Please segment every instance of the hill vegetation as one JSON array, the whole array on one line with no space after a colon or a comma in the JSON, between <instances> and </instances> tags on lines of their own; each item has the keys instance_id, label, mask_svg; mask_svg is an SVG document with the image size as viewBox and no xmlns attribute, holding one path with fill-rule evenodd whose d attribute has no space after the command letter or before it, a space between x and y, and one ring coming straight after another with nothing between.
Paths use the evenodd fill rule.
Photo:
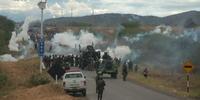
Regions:
<instances>
[{"instance_id":1,"label":"hill vegetation","mask_svg":"<svg viewBox=\"0 0 200 100\"><path fill-rule=\"evenodd\" d=\"M164 17L150 16L143 16L131 14L118 14L112 13L96 15L79 17L65 17L50 19L46 20L45 23L47 25L55 24L55 26L59 27L63 27L63 26L64 25L73 26L80 26L83 24L89 26L117 26L124 23L127 23L135 21L142 23L145 25L153 25L155 26L163 24L173 26L178 26L188 28L188 27L199 26L200 24L199 15L200 17L200 12L198 11L187 11L189 12L185 12L177 14ZM73 24L70 23L75 23L75 25Z\"/></svg>"},{"instance_id":2,"label":"hill vegetation","mask_svg":"<svg viewBox=\"0 0 200 100\"><path fill-rule=\"evenodd\" d=\"M128 22L120 24L124 27L120 32L119 34L120 36L127 35L133 35L137 33L143 31L140 29L140 25L141 26L139 22Z\"/></svg>"},{"instance_id":3,"label":"hill vegetation","mask_svg":"<svg viewBox=\"0 0 200 100\"><path fill-rule=\"evenodd\" d=\"M39 59L37 58L33 58L29 59L21 60L17 62L0 62L0 100L79 100L78 98L74 98L66 94L63 89L61 85L56 85L50 76L45 72L47 71L43 71L43 74L39 73Z\"/></svg>"},{"instance_id":4,"label":"hill vegetation","mask_svg":"<svg viewBox=\"0 0 200 100\"><path fill-rule=\"evenodd\" d=\"M9 40L11 36L12 31L14 30L15 24L13 21L3 16L0 16L0 23L1 21L0 26L0 54L6 53L7 50L8 52L8 47L7 46L9 42Z\"/></svg>"}]
</instances>

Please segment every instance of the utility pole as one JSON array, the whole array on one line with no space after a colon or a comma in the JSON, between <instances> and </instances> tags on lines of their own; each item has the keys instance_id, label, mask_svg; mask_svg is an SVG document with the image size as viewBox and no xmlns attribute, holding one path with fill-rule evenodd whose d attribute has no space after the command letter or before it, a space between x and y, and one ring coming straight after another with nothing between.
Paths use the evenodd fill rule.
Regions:
<instances>
[{"instance_id":1,"label":"utility pole","mask_svg":"<svg viewBox=\"0 0 200 100\"><path fill-rule=\"evenodd\" d=\"M42 1L38 3L39 8L41 9L41 31L40 35L39 48L40 62L40 73L42 73L43 62L44 48L44 39L43 26L43 16L44 10L46 7L47 0L43 1L44 0L40 0Z\"/></svg>"},{"instance_id":2,"label":"utility pole","mask_svg":"<svg viewBox=\"0 0 200 100\"><path fill-rule=\"evenodd\" d=\"M71 19L73 16L73 8L71 8Z\"/></svg>"},{"instance_id":3,"label":"utility pole","mask_svg":"<svg viewBox=\"0 0 200 100\"><path fill-rule=\"evenodd\" d=\"M92 15L96 14L95 13L95 11L93 7L92 9Z\"/></svg>"}]
</instances>

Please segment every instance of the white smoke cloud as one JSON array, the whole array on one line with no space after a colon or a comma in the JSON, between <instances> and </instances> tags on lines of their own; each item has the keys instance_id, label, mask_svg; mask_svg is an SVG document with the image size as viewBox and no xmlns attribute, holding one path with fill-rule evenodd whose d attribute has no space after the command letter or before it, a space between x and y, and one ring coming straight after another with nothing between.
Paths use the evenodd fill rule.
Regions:
<instances>
[{"instance_id":1,"label":"white smoke cloud","mask_svg":"<svg viewBox=\"0 0 200 100\"><path fill-rule=\"evenodd\" d=\"M9 42L9 45L8 46L10 51L19 51L19 47L20 49L19 44L21 42L26 41L30 43L29 40L30 42L30 36L28 34L29 24L37 19L34 17L27 17L24 22L24 23L21 28L22 30L18 35L16 32L12 32L12 34L11 38Z\"/></svg>"},{"instance_id":2,"label":"white smoke cloud","mask_svg":"<svg viewBox=\"0 0 200 100\"><path fill-rule=\"evenodd\" d=\"M28 17L27 16L24 22L24 23L21 28L22 28L22 31L18 34L17 35L17 41L27 41L31 38L30 37L27 32L28 32L29 26L30 23L37 20L35 17L31 16Z\"/></svg>"},{"instance_id":3,"label":"white smoke cloud","mask_svg":"<svg viewBox=\"0 0 200 100\"><path fill-rule=\"evenodd\" d=\"M91 44L95 45L97 44L102 40L100 39L96 37L95 37L93 33L88 33L90 32L86 31L81 30L80 33L81 34L77 36L71 31L62 33L58 33L53 36L55 37L51 40L53 47L53 51L54 53L58 53L60 54L65 52L66 53L74 53L70 51L73 51L71 50L78 49L79 44L82 48L83 48L87 46L88 45L93 45Z\"/></svg>"},{"instance_id":4,"label":"white smoke cloud","mask_svg":"<svg viewBox=\"0 0 200 100\"><path fill-rule=\"evenodd\" d=\"M131 49L127 46L117 46L116 48L112 48L108 47L106 51L108 51L109 55L113 58L117 57L118 58L123 58L129 54L131 53Z\"/></svg>"},{"instance_id":5,"label":"white smoke cloud","mask_svg":"<svg viewBox=\"0 0 200 100\"><path fill-rule=\"evenodd\" d=\"M164 25L160 25L158 26L151 32L154 33L160 34L161 33L165 35L170 35L171 32L172 34L172 30L171 26Z\"/></svg>"},{"instance_id":6,"label":"white smoke cloud","mask_svg":"<svg viewBox=\"0 0 200 100\"><path fill-rule=\"evenodd\" d=\"M52 38L52 42L53 44L57 44L70 47L71 48L72 48L76 45L74 44L78 44L77 43L76 35L75 37L72 32L66 32L62 33L59 33L55 34L53 40Z\"/></svg>"},{"instance_id":7,"label":"white smoke cloud","mask_svg":"<svg viewBox=\"0 0 200 100\"><path fill-rule=\"evenodd\" d=\"M17 42L16 36L17 38L16 33L17 32L12 32L12 34L11 38L9 42L9 45L8 46L10 51L19 51L19 47L18 49L19 45Z\"/></svg>"},{"instance_id":8,"label":"white smoke cloud","mask_svg":"<svg viewBox=\"0 0 200 100\"><path fill-rule=\"evenodd\" d=\"M94 44L95 46L98 42L102 41L93 35L95 34L90 33L86 31L81 31L81 34L79 39L79 43L82 47L86 47L88 45Z\"/></svg>"},{"instance_id":9,"label":"white smoke cloud","mask_svg":"<svg viewBox=\"0 0 200 100\"><path fill-rule=\"evenodd\" d=\"M30 37L28 33L29 28L29 24L37 19L33 17L27 17L25 21L24 20L24 24L21 27L21 32L17 34L16 32L12 32L12 35L8 46L10 51L15 51L19 53L19 57L15 58L11 56L13 55L8 54L4 55L1 57L1 61L17 61L17 59L23 59L27 57L30 57L34 54L32 54L34 46L33 40L32 42L30 39Z\"/></svg>"},{"instance_id":10,"label":"white smoke cloud","mask_svg":"<svg viewBox=\"0 0 200 100\"><path fill-rule=\"evenodd\" d=\"M179 34L172 32L172 27L170 26L164 25L160 25L158 26L153 30L149 32L143 33L139 33L135 36L130 38L130 37L125 36L124 39L132 43L137 42L144 38L146 36L158 34L172 38L177 39L179 39L185 37L191 38L192 40L196 42L198 41L200 36L199 35L198 33L200 32L200 29L190 29L186 30L183 32Z\"/></svg>"},{"instance_id":11,"label":"white smoke cloud","mask_svg":"<svg viewBox=\"0 0 200 100\"><path fill-rule=\"evenodd\" d=\"M14 62L19 61L11 55L9 54L5 54L0 56L0 61L5 62Z\"/></svg>"},{"instance_id":12,"label":"white smoke cloud","mask_svg":"<svg viewBox=\"0 0 200 100\"><path fill-rule=\"evenodd\" d=\"M180 38L187 37L191 38L193 41L198 42L200 37L199 32L200 34L200 29L188 29L190 30L186 30L183 32L184 33L180 35L175 38Z\"/></svg>"}]
</instances>

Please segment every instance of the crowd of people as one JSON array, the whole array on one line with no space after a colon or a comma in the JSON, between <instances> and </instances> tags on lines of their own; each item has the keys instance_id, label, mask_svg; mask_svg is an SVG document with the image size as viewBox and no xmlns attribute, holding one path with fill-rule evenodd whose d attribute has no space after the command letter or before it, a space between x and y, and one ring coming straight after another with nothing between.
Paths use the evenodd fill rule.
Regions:
<instances>
[{"instance_id":1,"label":"crowd of people","mask_svg":"<svg viewBox=\"0 0 200 100\"><path fill-rule=\"evenodd\" d=\"M77 55L66 55L68 56L62 55L46 55L43 57L43 61L44 63L46 68L51 68L53 66L62 67L67 68L71 66L72 67L80 67L80 57Z\"/></svg>"},{"instance_id":2,"label":"crowd of people","mask_svg":"<svg viewBox=\"0 0 200 100\"><path fill-rule=\"evenodd\" d=\"M53 66L69 68L70 67L78 67L82 69L88 69L90 70L94 69L99 66L100 52L95 51L95 50L92 45L91 47L90 45L84 50L80 50L79 54L75 55L72 54L68 55L46 55L43 57L43 61L45 65L47 68L51 68Z\"/></svg>"}]
</instances>

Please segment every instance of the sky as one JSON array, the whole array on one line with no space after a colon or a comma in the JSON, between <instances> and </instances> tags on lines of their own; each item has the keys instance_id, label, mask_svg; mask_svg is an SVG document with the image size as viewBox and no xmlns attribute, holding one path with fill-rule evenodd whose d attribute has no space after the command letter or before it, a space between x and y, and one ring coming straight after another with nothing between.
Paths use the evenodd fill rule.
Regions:
<instances>
[{"instance_id":1,"label":"sky","mask_svg":"<svg viewBox=\"0 0 200 100\"><path fill-rule=\"evenodd\" d=\"M170 15L179 13L193 10L200 11L200 0L48 0L47 7L44 11L45 13L44 12L45 19L51 18L62 17L67 17L71 16L71 12L72 12L72 16L82 16L94 14L114 13L131 14L135 14L139 15L148 16L150 15L162 17ZM0 0L0 15L6 16L11 19L17 21L23 21L26 17L31 16L38 18L40 17L40 10L37 4L42 0Z\"/></svg>"}]
</instances>

